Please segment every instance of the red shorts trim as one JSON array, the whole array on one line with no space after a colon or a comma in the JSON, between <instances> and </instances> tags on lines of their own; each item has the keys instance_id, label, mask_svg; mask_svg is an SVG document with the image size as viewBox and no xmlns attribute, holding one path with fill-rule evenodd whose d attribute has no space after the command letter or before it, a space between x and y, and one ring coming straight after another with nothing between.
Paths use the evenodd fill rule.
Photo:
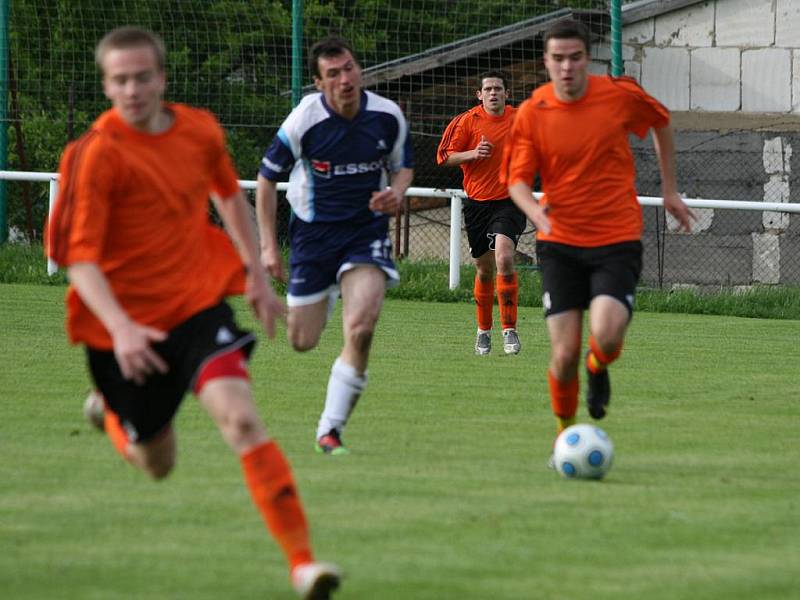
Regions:
<instances>
[{"instance_id":1,"label":"red shorts trim","mask_svg":"<svg viewBox=\"0 0 800 600\"><path fill-rule=\"evenodd\" d=\"M238 348L228 352L215 356L205 363L202 367L196 378L193 390L195 395L199 394L206 383L213 379L224 377L228 377L239 378L249 380L249 373L247 367L247 362L245 354L242 349Z\"/></svg>"}]
</instances>

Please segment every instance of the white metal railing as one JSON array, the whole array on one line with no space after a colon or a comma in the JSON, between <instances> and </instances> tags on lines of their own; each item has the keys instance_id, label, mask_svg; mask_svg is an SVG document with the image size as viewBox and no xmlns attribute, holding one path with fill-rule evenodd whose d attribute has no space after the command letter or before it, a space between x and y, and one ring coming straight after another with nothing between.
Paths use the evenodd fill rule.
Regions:
<instances>
[{"instance_id":1,"label":"white metal railing","mask_svg":"<svg viewBox=\"0 0 800 600\"><path fill-rule=\"evenodd\" d=\"M440 189L416 187L409 187L405 196L439 198L449 198L451 202L449 265L449 285L451 290L457 288L460 282L461 244L461 221L462 203L466 195L462 189ZM685 203L691 208L698 208L755 211L767 211L800 214L800 203L791 203L685 198ZM49 210L52 210L58 191L58 173L11 171L0 170L0 180L43 182L49 183ZM659 197L641 196L637 198L642 206L663 206L663 199ZM239 180L242 189L252 190L256 188L256 180ZM57 271L57 265L48 259L48 273L51 275ZM286 191L289 184L282 182L277 185L278 191ZM533 195L538 199L543 195L537 192Z\"/></svg>"}]
</instances>

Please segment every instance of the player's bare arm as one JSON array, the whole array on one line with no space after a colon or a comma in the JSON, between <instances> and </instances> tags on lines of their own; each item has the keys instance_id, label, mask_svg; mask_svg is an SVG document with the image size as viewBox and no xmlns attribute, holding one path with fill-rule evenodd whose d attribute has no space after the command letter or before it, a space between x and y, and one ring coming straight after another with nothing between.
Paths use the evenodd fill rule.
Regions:
<instances>
[{"instance_id":1,"label":"player's bare arm","mask_svg":"<svg viewBox=\"0 0 800 600\"><path fill-rule=\"evenodd\" d=\"M394 214L401 207L404 196L413 179L413 169L409 168L402 168L392 176L391 186L383 190L373 192L371 196L369 206L371 210L388 214Z\"/></svg>"},{"instance_id":2,"label":"player's bare arm","mask_svg":"<svg viewBox=\"0 0 800 600\"><path fill-rule=\"evenodd\" d=\"M254 230L251 224L247 203L240 189L233 196L223 199L214 199L215 205L229 233L236 244L241 257L247 269L245 297L270 338L274 337L275 329L275 320L284 316L285 308L274 292L264 272L260 267L259 251Z\"/></svg>"},{"instance_id":3,"label":"player's bare arm","mask_svg":"<svg viewBox=\"0 0 800 600\"><path fill-rule=\"evenodd\" d=\"M285 277L282 257L278 243L276 230L277 184L259 174L257 178L256 199L256 215L259 229L261 253L261 264L272 277L281 281L285 281Z\"/></svg>"},{"instance_id":4,"label":"player's bare arm","mask_svg":"<svg viewBox=\"0 0 800 600\"><path fill-rule=\"evenodd\" d=\"M150 345L154 342L163 341L168 336L165 332L134 322L117 300L105 276L95 263L81 262L68 266L67 273L70 281L84 302L103 324L112 337L114 352L124 377L141 385L152 372L166 373L169 369L166 363Z\"/></svg>"},{"instance_id":5,"label":"player's bare arm","mask_svg":"<svg viewBox=\"0 0 800 600\"><path fill-rule=\"evenodd\" d=\"M691 231L691 220L696 220L696 215L684 202L677 190L677 182L675 162L674 139L670 125L660 128L653 128L653 142L658 159L662 183L662 192L665 210L679 222L679 230Z\"/></svg>"},{"instance_id":6,"label":"player's bare arm","mask_svg":"<svg viewBox=\"0 0 800 600\"><path fill-rule=\"evenodd\" d=\"M535 225L536 229L545 234L549 234L551 230L550 222L545 209L538 202L533 196L533 192L531 187L523 182L519 181L510 185L508 189L509 195L518 208L523 211L529 220Z\"/></svg>"},{"instance_id":7,"label":"player's bare arm","mask_svg":"<svg viewBox=\"0 0 800 600\"><path fill-rule=\"evenodd\" d=\"M474 149L461 152L454 152L448 155L442 166L457 166L461 164L491 157L494 147L492 143L483 136L481 136L481 140Z\"/></svg>"}]
</instances>

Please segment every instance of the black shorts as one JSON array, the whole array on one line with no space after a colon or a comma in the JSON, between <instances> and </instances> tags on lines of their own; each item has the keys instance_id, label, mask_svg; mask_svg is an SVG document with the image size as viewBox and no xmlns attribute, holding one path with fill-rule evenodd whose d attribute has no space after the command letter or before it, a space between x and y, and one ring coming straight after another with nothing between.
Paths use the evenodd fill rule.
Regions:
<instances>
[{"instance_id":1,"label":"black shorts","mask_svg":"<svg viewBox=\"0 0 800 600\"><path fill-rule=\"evenodd\" d=\"M523 212L509 199L485 201L478 201L467 198L464 202L463 211L470 250L472 258L478 258L487 252L494 249L495 234L502 234L511 239L516 248L520 235L524 232L527 220Z\"/></svg>"},{"instance_id":2,"label":"black shorts","mask_svg":"<svg viewBox=\"0 0 800 600\"><path fill-rule=\"evenodd\" d=\"M593 298L600 295L612 296L624 304L632 315L636 288L642 270L642 244L638 240L597 247L579 247L553 242L537 241L536 247L537 257L542 275L543 301L545 317L572 309L586 309Z\"/></svg>"},{"instance_id":3,"label":"black shorts","mask_svg":"<svg viewBox=\"0 0 800 600\"><path fill-rule=\"evenodd\" d=\"M235 322L232 309L223 302L214 307L201 311L171 330L166 341L153 344L153 348L168 364L169 370L166 374L156 373L149 376L142 386L124 378L113 352L87 348L88 363L94 382L103 395L108 405L118 416L132 442L144 442L155 437L170 424L186 392L193 387L194 379L206 362L221 354L240 348L248 358L256 341L252 333L239 329Z\"/></svg>"}]
</instances>

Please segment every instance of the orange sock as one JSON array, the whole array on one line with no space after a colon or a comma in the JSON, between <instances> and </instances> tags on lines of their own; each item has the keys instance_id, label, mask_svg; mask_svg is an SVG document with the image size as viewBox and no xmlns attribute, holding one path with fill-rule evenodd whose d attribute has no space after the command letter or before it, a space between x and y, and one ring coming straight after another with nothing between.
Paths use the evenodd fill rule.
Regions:
<instances>
[{"instance_id":1,"label":"orange sock","mask_svg":"<svg viewBox=\"0 0 800 600\"><path fill-rule=\"evenodd\" d=\"M299 565L313 560L307 523L302 506L289 465L278 445L273 441L267 441L247 451L240 457L246 483L254 503L258 509L268 529L282 549L291 569Z\"/></svg>"},{"instance_id":2,"label":"orange sock","mask_svg":"<svg viewBox=\"0 0 800 600\"><path fill-rule=\"evenodd\" d=\"M579 381L577 376L569 381L560 381L548 369L548 381L550 392L552 409L558 422L557 433L574 423L578 405L578 401Z\"/></svg>"},{"instance_id":3,"label":"orange sock","mask_svg":"<svg viewBox=\"0 0 800 600\"><path fill-rule=\"evenodd\" d=\"M517 318L518 294L518 282L516 272L509 275L497 275L496 282L501 321L503 329L516 328Z\"/></svg>"},{"instance_id":4,"label":"orange sock","mask_svg":"<svg viewBox=\"0 0 800 600\"><path fill-rule=\"evenodd\" d=\"M129 460L127 451L130 441L126 431L121 424L118 416L112 411L104 407L104 429L112 444L116 450L125 460Z\"/></svg>"},{"instance_id":5,"label":"orange sock","mask_svg":"<svg viewBox=\"0 0 800 600\"><path fill-rule=\"evenodd\" d=\"M605 370L607 366L617 359L620 355L622 350L622 344L615 350L609 353L604 353L597 343L593 336L589 336L589 341L590 351L587 355L586 362L586 366L591 373L597 373Z\"/></svg>"},{"instance_id":6,"label":"orange sock","mask_svg":"<svg viewBox=\"0 0 800 600\"><path fill-rule=\"evenodd\" d=\"M491 330L493 321L494 283L492 280L483 283L476 274L474 285L474 296L476 304L476 311L478 328L482 330Z\"/></svg>"}]
</instances>

